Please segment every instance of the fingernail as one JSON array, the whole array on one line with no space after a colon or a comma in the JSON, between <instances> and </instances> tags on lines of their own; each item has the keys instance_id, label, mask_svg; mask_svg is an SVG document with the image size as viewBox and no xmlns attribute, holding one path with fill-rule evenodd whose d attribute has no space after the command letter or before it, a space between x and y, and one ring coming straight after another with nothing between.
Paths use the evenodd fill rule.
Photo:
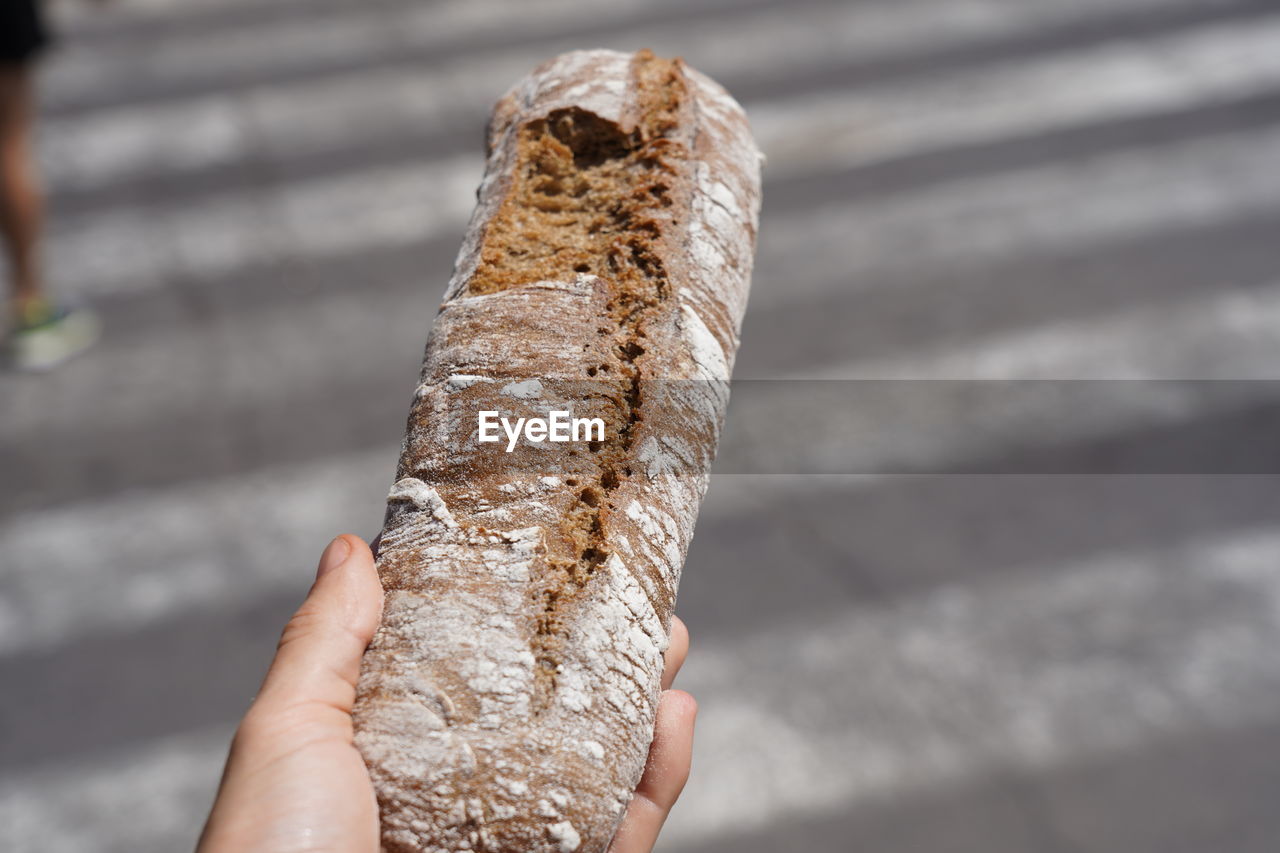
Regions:
<instances>
[{"instance_id":1,"label":"fingernail","mask_svg":"<svg viewBox=\"0 0 1280 853\"><path fill-rule=\"evenodd\" d=\"M337 537L326 548L321 557L317 571L317 579L339 567L344 563L351 553L351 546L344 537Z\"/></svg>"}]
</instances>

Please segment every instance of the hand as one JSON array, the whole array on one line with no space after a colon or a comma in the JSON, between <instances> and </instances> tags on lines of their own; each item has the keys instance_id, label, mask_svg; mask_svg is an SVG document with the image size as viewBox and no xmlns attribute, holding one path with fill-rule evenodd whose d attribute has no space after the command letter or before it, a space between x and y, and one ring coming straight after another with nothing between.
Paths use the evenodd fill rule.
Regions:
<instances>
[{"instance_id":1,"label":"hand","mask_svg":"<svg viewBox=\"0 0 1280 853\"><path fill-rule=\"evenodd\" d=\"M357 537L345 534L332 542L321 557L315 585L284 631L275 657L260 692L237 730L215 803L199 843L198 853L287 853L295 851L342 853L377 853L379 846L378 808L369 774L353 742L352 710L361 657L381 618L382 591L368 546ZM688 632L681 620L673 618L671 644L666 656L655 734L645 771L609 853L649 853L668 814L689 774L696 704L689 694L669 688L688 651Z\"/></svg>"}]
</instances>

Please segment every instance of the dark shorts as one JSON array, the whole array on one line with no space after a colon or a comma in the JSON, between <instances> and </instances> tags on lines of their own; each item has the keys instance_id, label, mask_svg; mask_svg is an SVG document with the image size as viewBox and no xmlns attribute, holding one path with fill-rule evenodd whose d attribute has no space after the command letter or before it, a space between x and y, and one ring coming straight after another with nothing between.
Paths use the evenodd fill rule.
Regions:
<instances>
[{"instance_id":1,"label":"dark shorts","mask_svg":"<svg viewBox=\"0 0 1280 853\"><path fill-rule=\"evenodd\" d=\"M27 63L35 59L49 43L50 38L43 12L41 0L0 0L0 64L10 65Z\"/></svg>"}]
</instances>

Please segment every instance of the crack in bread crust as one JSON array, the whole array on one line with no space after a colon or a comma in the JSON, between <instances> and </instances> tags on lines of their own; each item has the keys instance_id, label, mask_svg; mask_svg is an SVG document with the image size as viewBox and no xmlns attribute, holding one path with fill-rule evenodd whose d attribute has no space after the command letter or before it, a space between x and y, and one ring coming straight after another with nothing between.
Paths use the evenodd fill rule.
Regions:
<instances>
[{"instance_id":1,"label":"crack in bread crust","mask_svg":"<svg viewBox=\"0 0 1280 853\"><path fill-rule=\"evenodd\" d=\"M611 496L633 472L630 458L636 424L643 418L646 321L665 307L671 288L658 242L681 222L673 210L671 187L686 177L689 149L673 134L679 126L678 112L686 97L686 85L679 64L645 52L631 62L636 122L629 129L578 107L561 107L520 127L516 161L522 166L485 233L479 270L467 285L469 294L483 295L548 280L567 280L578 274L594 274L606 285L608 322L597 331L611 338L610 357L583 369L593 381L591 389L610 403L603 411L608 441L590 443L597 471L579 490L560 527L569 555L551 559L552 576L536 595L541 612L532 646L538 666L536 709L545 709L554 698L566 614L612 550L604 534L606 515L616 509Z\"/></svg>"}]
</instances>

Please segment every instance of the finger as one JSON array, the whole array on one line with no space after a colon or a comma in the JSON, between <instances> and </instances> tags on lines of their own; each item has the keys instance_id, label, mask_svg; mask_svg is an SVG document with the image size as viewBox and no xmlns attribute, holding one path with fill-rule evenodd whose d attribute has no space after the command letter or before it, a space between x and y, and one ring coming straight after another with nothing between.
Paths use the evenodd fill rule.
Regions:
<instances>
[{"instance_id":1,"label":"finger","mask_svg":"<svg viewBox=\"0 0 1280 853\"><path fill-rule=\"evenodd\" d=\"M329 544L321 558L316 580L307 597L284 629L274 660L253 709L261 714L301 707L330 708L349 716L353 702L361 658L381 618L382 590L369 548L355 535L342 535Z\"/></svg>"},{"instance_id":2,"label":"finger","mask_svg":"<svg viewBox=\"0 0 1280 853\"><path fill-rule=\"evenodd\" d=\"M679 617L673 616L671 628L670 643L664 655L664 668L661 680L662 690L670 689L687 656L689 647L689 633L686 625Z\"/></svg>"},{"instance_id":3,"label":"finger","mask_svg":"<svg viewBox=\"0 0 1280 853\"><path fill-rule=\"evenodd\" d=\"M665 821L688 779L692 757L693 734L697 708L695 699L685 691L669 690L662 694L657 716L654 741L651 746L645 770L622 823L609 849L609 853L650 853Z\"/></svg>"}]
</instances>

